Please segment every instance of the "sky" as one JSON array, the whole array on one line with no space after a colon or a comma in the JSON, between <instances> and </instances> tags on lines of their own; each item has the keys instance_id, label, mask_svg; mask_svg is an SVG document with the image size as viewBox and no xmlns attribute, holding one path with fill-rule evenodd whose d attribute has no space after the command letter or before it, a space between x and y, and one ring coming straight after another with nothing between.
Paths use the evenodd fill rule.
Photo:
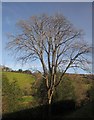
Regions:
<instances>
[{"instance_id":1,"label":"sky","mask_svg":"<svg viewBox=\"0 0 94 120\"><path fill-rule=\"evenodd\" d=\"M13 55L9 55L9 53L5 48L6 44L9 40L8 41L7 34L10 33L14 34L18 32L20 32L19 31L16 25L17 22L22 19L28 19L30 16L37 15L44 13L49 14L47 15L52 15L58 12L64 15L70 22L74 24L75 27L79 29L83 29L85 33L84 39L90 43L92 43L92 3L90 2L82 2L84 3L78 2L64 2L58 3L60 2L55 3L47 2L41 3L43 2L38 3L30 2L12 2L14 3L8 2L3 2L2 5L2 61L0 61L0 64L2 64L10 67L14 69L20 69L18 68L25 69L31 68L33 69L37 69L35 68L41 69L41 64L38 62L34 62L30 64L27 64L23 66L19 63L17 63L15 59L11 56ZM81 72L83 71L78 71ZM70 70L69 72L71 72Z\"/></svg>"},{"instance_id":2,"label":"sky","mask_svg":"<svg viewBox=\"0 0 94 120\"><path fill-rule=\"evenodd\" d=\"M14 2L12 1L17 2L57 2L57 0L2 0L0 1L7 2ZM94 0L58 0L58 2L92 2Z\"/></svg>"}]
</instances>

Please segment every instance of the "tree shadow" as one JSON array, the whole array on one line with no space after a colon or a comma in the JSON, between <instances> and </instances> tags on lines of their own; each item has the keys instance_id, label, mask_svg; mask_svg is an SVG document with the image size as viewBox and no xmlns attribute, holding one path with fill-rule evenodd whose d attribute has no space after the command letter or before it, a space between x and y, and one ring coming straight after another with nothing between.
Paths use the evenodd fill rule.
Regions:
<instances>
[{"instance_id":1,"label":"tree shadow","mask_svg":"<svg viewBox=\"0 0 94 120\"><path fill-rule=\"evenodd\" d=\"M51 115L50 119L49 118L48 115L48 111L49 105L44 105L29 109L22 110L17 112L7 114L3 114L2 116L2 120L8 120L6 119L12 120L10 119L15 120L21 119L24 120L49 120L51 119L52 120L66 120L66 119L70 120L72 118L66 118L66 116L67 116L78 110L79 109L75 107L75 101L71 100L67 100L63 101L60 101L52 104L51 107Z\"/></svg>"}]
</instances>

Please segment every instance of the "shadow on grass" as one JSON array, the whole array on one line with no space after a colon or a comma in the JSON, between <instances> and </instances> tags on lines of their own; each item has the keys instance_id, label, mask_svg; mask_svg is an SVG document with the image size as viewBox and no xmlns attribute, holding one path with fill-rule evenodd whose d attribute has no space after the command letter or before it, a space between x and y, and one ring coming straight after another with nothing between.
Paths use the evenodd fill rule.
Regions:
<instances>
[{"instance_id":1,"label":"shadow on grass","mask_svg":"<svg viewBox=\"0 0 94 120\"><path fill-rule=\"evenodd\" d=\"M72 100L67 100L65 101L60 101L52 104L51 107L51 115L50 119L49 118L48 115L48 110L49 106L47 105L39 106L34 108L23 110L13 113L8 114L4 114L2 117L2 120L8 120L6 119L12 120L10 119L15 120L21 119L24 120L49 120L51 119L52 120L66 120L66 119L70 120L72 118L67 118L65 117L71 114L76 111L78 110L75 108L75 102Z\"/></svg>"}]
</instances>

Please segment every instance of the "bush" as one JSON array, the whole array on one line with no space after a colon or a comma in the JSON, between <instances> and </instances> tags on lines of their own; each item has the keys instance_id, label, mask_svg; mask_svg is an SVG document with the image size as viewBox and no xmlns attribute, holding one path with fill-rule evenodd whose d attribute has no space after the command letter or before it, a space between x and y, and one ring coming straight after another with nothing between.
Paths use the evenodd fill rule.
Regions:
<instances>
[{"instance_id":1,"label":"bush","mask_svg":"<svg viewBox=\"0 0 94 120\"><path fill-rule=\"evenodd\" d=\"M90 88L90 84L88 84L86 83L87 79L87 78L82 77L84 76L78 75L74 75L72 78L72 80L74 84L75 90L74 89L75 93L75 97L76 107L79 108L77 107L81 107L86 104L87 104L89 100L89 96L88 92ZM90 82L91 84L91 81Z\"/></svg>"},{"instance_id":2,"label":"bush","mask_svg":"<svg viewBox=\"0 0 94 120\"><path fill-rule=\"evenodd\" d=\"M65 100L71 100L75 99L74 86L72 84L71 78L70 80L68 77L64 77L62 81L59 85L58 87L57 85L57 87L54 94L53 102L55 102Z\"/></svg>"},{"instance_id":3,"label":"bush","mask_svg":"<svg viewBox=\"0 0 94 120\"><path fill-rule=\"evenodd\" d=\"M36 102L36 105L42 105L47 104L48 99L47 96L47 90L46 86L45 81L44 79L40 79L40 80L34 82L36 83L33 83L32 87L33 85L32 90L32 96L34 96L35 100L34 105Z\"/></svg>"},{"instance_id":4,"label":"bush","mask_svg":"<svg viewBox=\"0 0 94 120\"><path fill-rule=\"evenodd\" d=\"M4 74L2 77L2 105L3 103L2 107L3 105L2 109L3 113L13 112L18 110L20 107L19 103L19 99L22 95L22 93L18 85L17 84L16 80L13 81L15 82L10 83L8 79Z\"/></svg>"}]
</instances>

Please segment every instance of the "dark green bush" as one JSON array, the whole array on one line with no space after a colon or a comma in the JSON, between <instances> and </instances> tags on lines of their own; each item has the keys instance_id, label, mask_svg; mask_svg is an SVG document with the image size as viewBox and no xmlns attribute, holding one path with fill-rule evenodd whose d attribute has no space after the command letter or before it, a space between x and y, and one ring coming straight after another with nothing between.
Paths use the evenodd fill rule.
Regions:
<instances>
[{"instance_id":1,"label":"dark green bush","mask_svg":"<svg viewBox=\"0 0 94 120\"><path fill-rule=\"evenodd\" d=\"M64 77L62 81L59 85L58 87L57 85L57 87L54 94L53 101L53 102L65 100L74 100L75 99L74 86L72 84L71 78L70 80L68 77Z\"/></svg>"},{"instance_id":2,"label":"dark green bush","mask_svg":"<svg viewBox=\"0 0 94 120\"><path fill-rule=\"evenodd\" d=\"M36 103L33 104L40 105L47 104L47 99L48 101L47 96L47 90L46 86L45 81L44 79L41 79L39 80L36 82L35 80L35 83L33 83L32 87L33 85L32 90L32 95L34 96L35 100Z\"/></svg>"}]
</instances>

